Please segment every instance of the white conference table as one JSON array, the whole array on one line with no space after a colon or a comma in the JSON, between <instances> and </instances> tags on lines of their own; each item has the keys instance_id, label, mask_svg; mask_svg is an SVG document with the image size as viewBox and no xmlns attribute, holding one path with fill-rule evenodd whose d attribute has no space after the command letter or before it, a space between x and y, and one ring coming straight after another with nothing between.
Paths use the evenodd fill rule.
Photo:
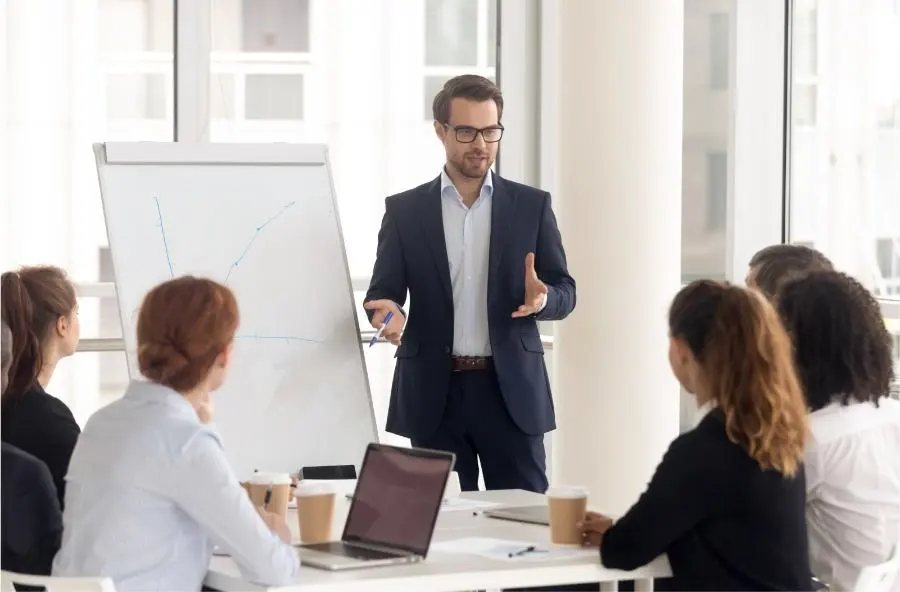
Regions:
<instances>
[{"instance_id":1,"label":"white conference table","mask_svg":"<svg viewBox=\"0 0 900 592\"><path fill-rule=\"evenodd\" d=\"M533 561L506 561L471 555L443 552L431 548L427 560L414 564L332 572L304 566L298 579L291 585L276 590L303 592L424 592L451 592L519 587L548 586L593 582L600 582L602 590L615 590L620 580L637 580L636 590L652 590L652 580L672 575L665 555L636 570L629 572L604 568L597 555ZM548 527L494 519L474 514L471 510L441 511L432 543L472 537L484 537L549 545ZM230 557L215 556L211 562L204 585L226 592L265 589L242 580L236 565ZM526 506L546 503L544 496L524 491L509 490L465 493L460 497L512 506ZM349 505L342 495L338 496L333 527L334 538L340 538ZM292 510L288 516L288 523L297 541L298 524L296 512Z\"/></svg>"}]
</instances>

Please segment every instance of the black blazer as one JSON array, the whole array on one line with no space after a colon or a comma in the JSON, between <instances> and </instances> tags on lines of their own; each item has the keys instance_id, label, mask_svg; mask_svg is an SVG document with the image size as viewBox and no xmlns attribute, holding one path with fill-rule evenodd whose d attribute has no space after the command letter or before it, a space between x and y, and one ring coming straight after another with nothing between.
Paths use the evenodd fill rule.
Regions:
<instances>
[{"instance_id":1,"label":"black blazer","mask_svg":"<svg viewBox=\"0 0 900 592\"><path fill-rule=\"evenodd\" d=\"M722 411L714 410L705 417L695 430L683 434L673 441L644 493L632 508L605 533L601 546L601 560L605 567L632 570L647 563L662 553L667 553L675 577L660 588L683 590L812 590L805 513L805 478L802 468L792 479L770 470L764 472L744 449L727 438Z\"/></svg>"},{"instance_id":2,"label":"black blazer","mask_svg":"<svg viewBox=\"0 0 900 592\"><path fill-rule=\"evenodd\" d=\"M561 320L575 308L575 282L567 271L566 258L549 193L493 175L493 181L487 308L493 361L505 405L516 425L528 435L540 435L555 428L555 415L536 320ZM442 218L440 177L428 183L386 199L386 209L379 235L376 260L366 300L389 299L403 306L409 291L410 304L404 336L398 350L386 430L407 437L426 438L438 427L443 413L450 380L454 317L451 281ZM537 275L549 288L546 306L537 317L514 319L510 315L524 302L524 266L527 253L534 252Z\"/></svg>"},{"instance_id":3,"label":"black blazer","mask_svg":"<svg viewBox=\"0 0 900 592\"><path fill-rule=\"evenodd\" d=\"M53 558L61 545L62 527L62 515L54 486L49 471L44 463L32 456L6 443L2 443L2 482L2 494L2 513L0 527L2 534L2 570L37 575L50 575Z\"/></svg>"},{"instance_id":4,"label":"black blazer","mask_svg":"<svg viewBox=\"0 0 900 592\"><path fill-rule=\"evenodd\" d=\"M68 407L61 401L47 394L40 386L19 395L7 395L4 399L0 418L2 433L2 440L32 455L43 462L50 471L58 496L61 507L64 506L65 478L73 450L81 430Z\"/></svg>"}]
</instances>

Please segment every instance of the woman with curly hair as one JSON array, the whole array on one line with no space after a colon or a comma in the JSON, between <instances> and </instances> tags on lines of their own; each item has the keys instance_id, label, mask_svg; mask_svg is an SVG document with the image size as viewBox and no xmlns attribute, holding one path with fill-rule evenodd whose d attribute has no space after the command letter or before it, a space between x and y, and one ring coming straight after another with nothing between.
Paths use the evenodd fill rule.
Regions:
<instances>
[{"instance_id":1,"label":"woman with curly hair","mask_svg":"<svg viewBox=\"0 0 900 592\"><path fill-rule=\"evenodd\" d=\"M834 589L852 589L863 567L886 561L900 537L900 402L889 398L893 374L890 337L877 302L859 282L844 273L814 272L784 285L778 292L777 305L785 327L793 339L797 371L804 390L809 410L810 438L806 453L807 518L811 566L815 574Z\"/></svg>"},{"instance_id":2,"label":"woman with curly hair","mask_svg":"<svg viewBox=\"0 0 900 592\"><path fill-rule=\"evenodd\" d=\"M632 570L666 552L673 572L673 580L659 583L661 587L685 590L810 590L811 580L804 509L806 492L802 462L807 432L805 401L792 365L790 340L771 305L759 293L724 283L698 280L682 289L672 303L669 316L671 366L680 383L702 404L712 408L695 429L674 439L645 491L631 509L616 521L590 512L583 525L584 544L600 546L602 564L610 568Z\"/></svg>"}]
</instances>

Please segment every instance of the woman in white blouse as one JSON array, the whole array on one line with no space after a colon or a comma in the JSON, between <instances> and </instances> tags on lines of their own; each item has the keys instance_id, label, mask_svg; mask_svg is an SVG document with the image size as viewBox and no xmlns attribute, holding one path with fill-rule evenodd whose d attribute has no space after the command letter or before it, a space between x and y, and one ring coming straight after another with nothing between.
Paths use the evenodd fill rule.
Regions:
<instances>
[{"instance_id":1,"label":"woman in white blouse","mask_svg":"<svg viewBox=\"0 0 900 592\"><path fill-rule=\"evenodd\" d=\"M787 283L778 292L776 299L779 312L794 344L795 361L810 410L810 436L805 457L807 493L806 510L811 566L815 575L836 590L852 590L862 568L886 561L900 540L900 402L889 397L894 376L891 339L876 301L864 287L846 274L821 270ZM894 589L900 591L900 579Z\"/></svg>"},{"instance_id":2,"label":"woman in white blouse","mask_svg":"<svg viewBox=\"0 0 900 592\"><path fill-rule=\"evenodd\" d=\"M212 393L223 384L231 359L232 345L239 318L236 299L229 289L209 280L181 276L149 291L141 307L137 330L139 370L150 382L133 381L122 399L102 409L90 418L75 448L68 471L62 547L54 562L54 576L111 576L118 590L200 590L215 544L230 553L247 581L269 586L286 585L296 577L300 566L283 519L254 507L227 462L219 435L210 423L213 415Z\"/></svg>"}]
</instances>

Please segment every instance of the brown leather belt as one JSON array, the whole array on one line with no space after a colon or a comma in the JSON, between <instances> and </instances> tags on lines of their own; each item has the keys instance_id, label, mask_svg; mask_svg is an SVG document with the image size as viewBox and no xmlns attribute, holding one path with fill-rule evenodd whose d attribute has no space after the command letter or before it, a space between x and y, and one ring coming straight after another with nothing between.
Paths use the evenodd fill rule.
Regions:
<instances>
[{"instance_id":1,"label":"brown leather belt","mask_svg":"<svg viewBox=\"0 0 900 592\"><path fill-rule=\"evenodd\" d=\"M492 357L476 356L451 356L451 368L453 372L457 372L477 370L486 370L492 367Z\"/></svg>"}]
</instances>

